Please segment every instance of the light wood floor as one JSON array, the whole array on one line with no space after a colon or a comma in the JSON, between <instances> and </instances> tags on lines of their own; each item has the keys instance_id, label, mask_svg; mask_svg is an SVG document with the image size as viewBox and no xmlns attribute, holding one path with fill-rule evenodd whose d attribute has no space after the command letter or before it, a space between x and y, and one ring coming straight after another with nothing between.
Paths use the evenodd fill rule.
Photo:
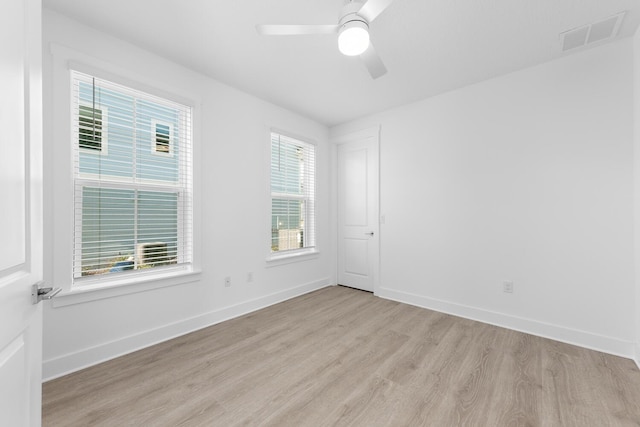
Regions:
<instances>
[{"instance_id":1,"label":"light wood floor","mask_svg":"<svg viewBox=\"0 0 640 427\"><path fill-rule=\"evenodd\" d=\"M43 426L366 426L614 426L640 426L640 372L632 361L585 349L374 297L370 294L342 287L329 287L43 384Z\"/></svg>"}]
</instances>

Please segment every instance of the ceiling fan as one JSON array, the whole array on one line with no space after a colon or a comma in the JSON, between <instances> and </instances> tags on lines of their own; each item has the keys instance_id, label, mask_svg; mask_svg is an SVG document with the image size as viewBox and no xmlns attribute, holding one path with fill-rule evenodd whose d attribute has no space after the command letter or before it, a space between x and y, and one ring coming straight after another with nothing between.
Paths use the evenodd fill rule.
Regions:
<instances>
[{"instance_id":1,"label":"ceiling fan","mask_svg":"<svg viewBox=\"0 0 640 427\"><path fill-rule=\"evenodd\" d=\"M369 24L391 4L393 0L345 0L345 5L342 10L338 24L318 25L256 25L257 32L262 35L281 35L285 36L294 35L338 34L338 46L341 53L348 56L360 56L373 79L380 77L386 73L387 69L371 44L369 38Z\"/></svg>"}]
</instances>

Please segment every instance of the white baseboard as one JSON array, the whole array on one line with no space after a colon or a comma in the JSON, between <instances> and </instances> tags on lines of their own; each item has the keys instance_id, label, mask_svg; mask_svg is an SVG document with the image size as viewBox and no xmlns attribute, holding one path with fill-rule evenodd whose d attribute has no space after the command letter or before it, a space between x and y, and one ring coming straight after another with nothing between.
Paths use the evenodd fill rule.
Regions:
<instances>
[{"instance_id":1,"label":"white baseboard","mask_svg":"<svg viewBox=\"0 0 640 427\"><path fill-rule=\"evenodd\" d=\"M583 347L627 358L634 358L634 343L618 339L537 321L450 302L385 288L381 288L375 294L380 297L428 309L510 329ZM640 352L636 348L635 353L635 360L639 367Z\"/></svg>"},{"instance_id":2,"label":"white baseboard","mask_svg":"<svg viewBox=\"0 0 640 427\"><path fill-rule=\"evenodd\" d=\"M106 361L179 336L240 316L331 285L330 278L320 280L291 288L268 295L186 319L109 342L51 359L43 361L43 382L51 380L68 374Z\"/></svg>"},{"instance_id":3,"label":"white baseboard","mask_svg":"<svg viewBox=\"0 0 640 427\"><path fill-rule=\"evenodd\" d=\"M640 368L640 343L636 343L635 348L635 355L634 360L639 370Z\"/></svg>"}]
</instances>

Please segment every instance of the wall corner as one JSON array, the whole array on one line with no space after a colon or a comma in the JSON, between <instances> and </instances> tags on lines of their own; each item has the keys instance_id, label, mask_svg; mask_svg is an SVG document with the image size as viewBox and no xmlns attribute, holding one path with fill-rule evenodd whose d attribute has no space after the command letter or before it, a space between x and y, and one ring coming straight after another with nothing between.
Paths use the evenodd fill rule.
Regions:
<instances>
[{"instance_id":1,"label":"wall corner","mask_svg":"<svg viewBox=\"0 0 640 427\"><path fill-rule=\"evenodd\" d=\"M634 270L635 306L635 343L634 360L640 370L640 29L638 29L633 38L633 44L634 90L633 97L634 102L633 111L634 132L633 143L633 154L634 190L633 194L634 204L634 219L633 223L634 231L634 248L633 253L635 266Z\"/></svg>"}]
</instances>

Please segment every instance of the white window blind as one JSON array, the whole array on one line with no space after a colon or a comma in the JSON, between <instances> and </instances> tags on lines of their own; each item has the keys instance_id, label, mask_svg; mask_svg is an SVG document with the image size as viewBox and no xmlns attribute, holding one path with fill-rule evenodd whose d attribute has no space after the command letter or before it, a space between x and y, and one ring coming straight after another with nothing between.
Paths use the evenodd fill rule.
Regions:
<instances>
[{"instance_id":1,"label":"white window blind","mask_svg":"<svg viewBox=\"0 0 640 427\"><path fill-rule=\"evenodd\" d=\"M111 278L116 274L142 274L166 270L190 268L192 260L192 129L191 107L78 72L72 70L72 130L74 181L74 239L73 276L76 281Z\"/></svg>"},{"instance_id":2,"label":"white window blind","mask_svg":"<svg viewBox=\"0 0 640 427\"><path fill-rule=\"evenodd\" d=\"M298 251L312 250L315 246L315 145L275 132L271 132L271 253L291 253Z\"/></svg>"}]
</instances>

